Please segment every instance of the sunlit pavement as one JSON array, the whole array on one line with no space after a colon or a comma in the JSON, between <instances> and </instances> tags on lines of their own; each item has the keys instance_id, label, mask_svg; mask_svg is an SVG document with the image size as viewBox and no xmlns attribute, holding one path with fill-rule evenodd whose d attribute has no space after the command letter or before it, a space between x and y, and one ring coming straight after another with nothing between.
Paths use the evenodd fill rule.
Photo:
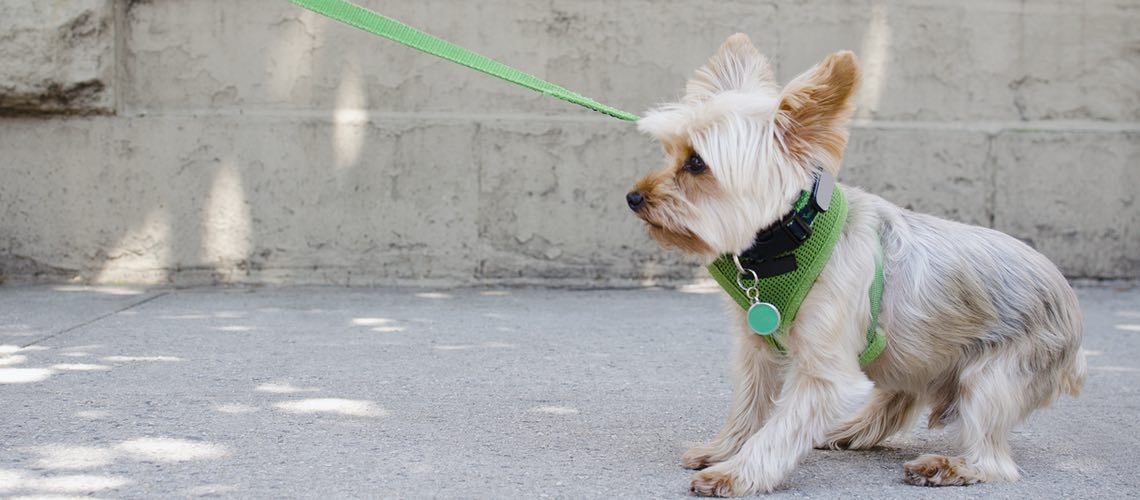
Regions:
<instances>
[{"instance_id":1,"label":"sunlit pavement","mask_svg":"<svg viewBox=\"0 0 1140 500\"><path fill-rule=\"evenodd\" d=\"M723 419L729 400L722 298L708 289L571 291L522 289L473 289L215 288L172 290L95 287L0 287L0 496L195 497L582 497L627 496L653 498L685 496L689 475L677 462L686 445L710 437ZM1136 496L1140 483L1135 464L1140 460L1140 289L1119 285L1081 288L1090 374L1084 395L1036 415L1013 436L1014 453L1026 476L1021 483L927 490L902 484L901 463L922 453L946 451L946 435L921 429L870 452L814 451L778 495L818 497L994 497L1027 498Z\"/></svg>"}]
</instances>

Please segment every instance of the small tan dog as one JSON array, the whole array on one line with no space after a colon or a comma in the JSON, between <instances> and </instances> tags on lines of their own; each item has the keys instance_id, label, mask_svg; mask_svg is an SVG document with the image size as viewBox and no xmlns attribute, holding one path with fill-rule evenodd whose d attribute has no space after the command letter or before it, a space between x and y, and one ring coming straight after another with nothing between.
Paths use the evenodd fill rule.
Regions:
<instances>
[{"instance_id":1,"label":"small tan dog","mask_svg":"<svg viewBox=\"0 0 1140 500\"><path fill-rule=\"evenodd\" d=\"M910 212L855 188L845 187L850 209L840 239L790 327L786 354L779 354L747 326L743 311L735 306L732 408L724 428L707 444L690 449L681 459L686 468L701 469L691 480L691 491L699 495L738 496L775 490L813 446L866 449L911 426L921 410L931 406L929 426L949 426L960 447L958 456L924 455L904 465L905 481L919 485L960 485L1020 478L1006 439L1013 426L1063 393L1077 395L1085 378L1081 313L1074 292L1053 264L1026 245L1000 232ZM813 167L838 175L860 74L852 52L835 53L781 89L774 80L769 64L744 34L731 36L705 66L697 70L680 102L657 108L639 122L639 128L663 142L668 166L640 180L626 200L659 243L713 259L750 248L757 233L789 212L800 193L813 187ZM879 324L887 339L886 350L863 370L856 359L865 346L870 306L866 294L875 271L874 255L881 241L885 280Z\"/></svg>"}]
</instances>

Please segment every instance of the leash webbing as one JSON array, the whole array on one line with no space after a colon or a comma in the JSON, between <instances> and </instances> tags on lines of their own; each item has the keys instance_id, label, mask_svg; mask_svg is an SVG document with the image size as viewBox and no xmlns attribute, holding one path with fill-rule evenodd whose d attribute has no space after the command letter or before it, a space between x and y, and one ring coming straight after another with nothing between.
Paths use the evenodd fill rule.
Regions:
<instances>
[{"instance_id":1,"label":"leash webbing","mask_svg":"<svg viewBox=\"0 0 1140 500\"><path fill-rule=\"evenodd\" d=\"M594 100L511 67L487 57L463 48L365 8L343 0L290 0L295 4L330 18L430 54L527 88L624 120L637 121L638 116L600 103Z\"/></svg>"}]
</instances>

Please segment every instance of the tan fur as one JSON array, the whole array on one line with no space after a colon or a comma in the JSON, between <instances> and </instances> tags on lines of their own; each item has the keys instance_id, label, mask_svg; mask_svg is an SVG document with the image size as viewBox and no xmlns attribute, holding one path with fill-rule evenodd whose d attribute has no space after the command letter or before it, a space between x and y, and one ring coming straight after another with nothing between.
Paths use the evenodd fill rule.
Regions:
<instances>
[{"instance_id":1,"label":"tan fur","mask_svg":"<svg viewBox=\"0 0 1140 500\"><path fill-rule=\"evenodd\" d=\"M871 402L852 418L846 421L828 435L826 447L834 449L868 449L876 446L884 440L898 432L907 428L912 424L918 412L917 398L912 394L904 392L876 390Z\"/></svg>"},{"instance_id":2,"label":"tan fur","mask_svg":"<svg viewBox=\"0 0 1140 500\"><path fill-rule=\"evenodd\" d=\"M649 235L667 248L675 248L689 253L702 254L711 254L711 249L707 243L687 229L681 220L687 210L687 206L680 203L682 187L678 184L675 171L667 170L645 178L640 181L635 189L642 193L646 200L646 206L638 211L638 215L647 223Z\"/></svg>"},{"instance_id":3,"label":"tan fur","mask_svg":"<svg viewBox=\"0 0 1140 500\"><path fill-rule=\"evenodd\" d=\"M917 459L904 464L905 482L920 486L958 486L974 484L985 480L984 476L960 458L949 458L937 455L923 455Z\"/></svg>"},{"instance_id":4,"label":"tan fur","mask_svg":"<svg viewBox=\"0 0 1140 500\"><path fill-rule=\"evenodd\" d=\"M717 471L707 471L696 474L690 485L690 491L695 494L701 496L718 496L723 497L736 496L739 494L734 490L734 486L736 479L730 474Z\"/></svg>"},{"instance_id":5,"label":"tan fur","mask_svg":"<svg viewBox=\"0 0 1140 500\"><path fill-rule=\"evenodd\" d=\"M732 370L738 380L733 386L732 404L728 421L722 430L707 444L691 448L682 457L682 465L690 469L701 469L726 460L736 454L746 439L757 431L766 419L775 403L774 397L779 391L786 360L771 348L764 339L756 335L741 321L733 321L732 325L736 346L733 357ZM728 304L733 314L740 315L736 304Z\"/></svg>"},{"instance_id":6,"label":"tan fur","mask_svg":"<svg viewBox=\"0 0 1140 500\"><path fill-rule=\"evenodd\" d=\"M835 176L838 172L841 158L848 139L847 129L843 126L851 116L854 110L853 98L859 83L859 71L854 54L848 50L831 55L818 65L789 84L782 93L776 120L783 132L788 154L794 157L814 159Z\"/></svg>"},{"instance_id":7,"label":"tan fur","mask_svg":"<svg viewBox=\"0 0 1140 500\"><path fill-rule=\"evenodd\" d=\"M963 485L986 481L1015 481L1020 475L1006 440L1011 428L1064 393L1075 395L1084 383L1086 367L1080 348L1083 321L1074 292L1055 266L1035 251L1005 234L906 211L855 187L844 186L850 204L846 225L826 266L804 300L789 333L786 355L777 354L766 342L749 332L743 310L730 302L735 345L732 407L723 429L708 443L694 447L682 456L683 466L702 470L694 475L689 488L697 495L747 495L776 489L814 445L866 449L909 427L919 412L931 406L930 426L948 426L959 447L957 456L926 455L904 465L904 480L920 485ZM708 258L750 247L754 234L783 215L800 192L810 188L813 167L838 173L860 72L851 52L835 53L779 90L767 62L743 35L733 35L694 76L682 101L655 109L639 122L639 128L664 142L667 167L640 180L634 188L648 200L637 212L658 241ZM870 312L867 291L874 274L874 253L883 251L885 286L879 323L887 338L887 349L872 363L861 370L856 357L866 347L865 333ZM709 169L696 176L680 168L693 152L702 156Z\"/></svg>"}]
</instances>

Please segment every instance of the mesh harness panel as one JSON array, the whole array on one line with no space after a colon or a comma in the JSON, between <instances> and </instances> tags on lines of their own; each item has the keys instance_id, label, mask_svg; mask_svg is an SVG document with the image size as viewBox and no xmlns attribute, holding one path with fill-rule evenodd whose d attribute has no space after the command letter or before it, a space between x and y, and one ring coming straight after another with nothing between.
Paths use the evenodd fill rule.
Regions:
<instances>
[{"instance_id":1,"label":"mesh harness panel","mask_svg":"<svg viewBox=\"0 0 1140 500\"><path fill-rule=\"evenodd\" d=\"M757 280L760 291L760 300L773 304L781 313L781 322L777 331L766 337L769 343L781 353L786 352L787 336L800 306L826 264L841 234L848 215L848 204L841 185L837 184L833 192L829 210L817 215L812 225L812 236L793 252L798 263L796 271ZM886 346L886 338L878 328L878 317L883 286L881 245L875 253L875 276L868 292L871 309L871 315L867 331L867 347L859 356L860 367L864 367L876 358ZM751 305L744 291L736 282L737 268L731 255L723 255L707 267L710 274L738 305L747 310ZM796 208L800 208L805 201L802 196ZM751 286L753 281L745 279L745 284Z\"/></svg>"}]
</instances>

